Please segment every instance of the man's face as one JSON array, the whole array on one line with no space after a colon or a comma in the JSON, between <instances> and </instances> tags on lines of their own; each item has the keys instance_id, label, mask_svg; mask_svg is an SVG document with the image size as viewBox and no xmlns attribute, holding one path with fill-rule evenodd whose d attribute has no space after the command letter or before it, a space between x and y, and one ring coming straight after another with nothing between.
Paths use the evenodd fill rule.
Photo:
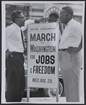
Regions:
<instances>
[{"instance_id":1,"label":"man's face","mask_svg":"<svg viewBox=\"0 0 86 105\"><path fill-rule=\"evenodd\" d=\"M20 13L20 15L18 19L17 20L17 21L19 25L20 26L24 26L25 18L24 14L22 13Z\"/></svg>"},{"instance_id":2,"label":"man's face","mask_svg":"<svg viewBox=\"0 0 86 105\"><path fill-rule=\"evenodd\" d=\"M69 22L70 13L69 15L66 10L62 9L60 12L60 21L65 24Z\"/></svg>"}]
</instances>

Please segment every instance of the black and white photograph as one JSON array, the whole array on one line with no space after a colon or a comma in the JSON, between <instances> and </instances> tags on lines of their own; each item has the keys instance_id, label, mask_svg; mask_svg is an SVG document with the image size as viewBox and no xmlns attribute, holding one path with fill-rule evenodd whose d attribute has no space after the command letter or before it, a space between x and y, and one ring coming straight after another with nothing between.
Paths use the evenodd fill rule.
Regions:
<instances>
[{"instance_id":1,"label":"black and white photograph","mask_svg":"<svg viewBox=\"0 0 86 105\"><path fill-rule=\"evenodd\" d=\"M52 103L55 104L84 104L85 102L84 91L84 40L85 6L85 1L1 1L1 10L2 38L2 46L1 61L2 59L1 68L1 102L2 104L25 103L34 103L41 104L39 103L48 104Z\"/></svg>"}]
</instances>

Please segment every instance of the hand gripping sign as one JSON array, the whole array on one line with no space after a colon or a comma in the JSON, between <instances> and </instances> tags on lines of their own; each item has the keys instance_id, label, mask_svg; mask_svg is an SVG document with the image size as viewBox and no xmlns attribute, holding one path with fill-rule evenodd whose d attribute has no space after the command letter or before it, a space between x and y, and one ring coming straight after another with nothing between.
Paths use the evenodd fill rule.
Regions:
<instances>
[{"instance_id":1,"label":"hand gripping sign","mask_svg":"<svg viewBox=\"0 0 86 105\"><path fill-rule=\"evenodd\" d=\"M57 23L35 23L37 24L32 24L28 26L28 49L27 47L28 51L28 70L27 74L28 72L27 81L27 87L31 87L44 88L57 88L58 86L58 51L59 35L59 24Z\"/></svg>"}]
</instances>

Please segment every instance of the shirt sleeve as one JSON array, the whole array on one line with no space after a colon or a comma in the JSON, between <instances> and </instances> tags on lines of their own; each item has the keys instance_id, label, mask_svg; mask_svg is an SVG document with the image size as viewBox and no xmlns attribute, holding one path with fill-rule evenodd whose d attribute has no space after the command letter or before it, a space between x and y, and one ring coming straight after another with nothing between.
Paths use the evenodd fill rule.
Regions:
<instances>
[{"instance_id":1,"label":"shirt sleeve","mask_svg":"<svg viewBox=\"0 0 86 105\"><path fill-rule=\"evenodd\" d=\"M6 29L6 39L9 38L12 32L12 29L8 26Z\"/></svg>"},{"instance_id":2,"label":"shirt sleeve","mask_svg":"<svg viewBox=\"0 0 86 105\"><path fill-rule=\"evenodd\" d=\"M74 37L73 37L76 41L75 40L74 44L75 42L78 47L81 41L82 33L82 26L83 25L79 24L77 26L72 29L74 29L72 33L73 33Z\"/></svg>"},{"instance_id":3,"label":"shirt sleeve","mask_svg":"<svg viewBox=\"0 0 86 105\"><path fill-rule=\"evenodd\" d=\"M8 43L9 39L11 36L13 32L13 30L9 25L5 30L5 32L6 44L5 43L6 49L4 50L10 49L8 47Z\"/></svg>"}]
</instances>

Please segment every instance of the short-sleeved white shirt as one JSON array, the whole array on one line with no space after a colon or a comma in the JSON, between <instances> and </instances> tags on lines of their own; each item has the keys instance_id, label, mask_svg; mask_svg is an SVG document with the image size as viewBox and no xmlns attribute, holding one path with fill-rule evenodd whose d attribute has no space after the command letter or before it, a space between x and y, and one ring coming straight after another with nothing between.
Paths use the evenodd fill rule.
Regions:
<instances>
[{"instance_id":1,"label":"short-sleeved white shirt","mask_svg":"<svg viewBox=\"0 0 86 105\"><path fill-rule=\"evenodd\" d=\"M6 28L6 49L9 49L9 51L14 52L12 51L19 52L24 52L24 48L22 43L21 32L21 28L16 24L14 23L12 24Z\"/></svg>"},{"instance_id":2,"label":"short-sleeved white shirt","mask_svg":"<svg viewBox=\"0 0 86 105\"><path fill-rule=\"evenodd\" d=\"M28 27L27 26L32 23L34 23L34 20L30 20L30 19L26 21L25 20L25 25L24 26L20 28L18 25L14 23L12 24L6 28L6 50L9 49L9 51L14 52L12 51L19 52L24 52L24 48L21 35L21 29L23 31L27 29Z\"/></svg>"},{"instance_id":3,"label":"short-sleeved white shirt","mask_svg":"<svg viewBox=\"0 0 86 105\"><path fill-rule=\"evenodd\" d=\"M78 22L73 19L71 19L68 23L64 30L62 35L61 38L59 46L59 49L67 49L69 47L78 47L80 43L82 34L82 27L81 23Z\"/></svg>"}]
</instances>

